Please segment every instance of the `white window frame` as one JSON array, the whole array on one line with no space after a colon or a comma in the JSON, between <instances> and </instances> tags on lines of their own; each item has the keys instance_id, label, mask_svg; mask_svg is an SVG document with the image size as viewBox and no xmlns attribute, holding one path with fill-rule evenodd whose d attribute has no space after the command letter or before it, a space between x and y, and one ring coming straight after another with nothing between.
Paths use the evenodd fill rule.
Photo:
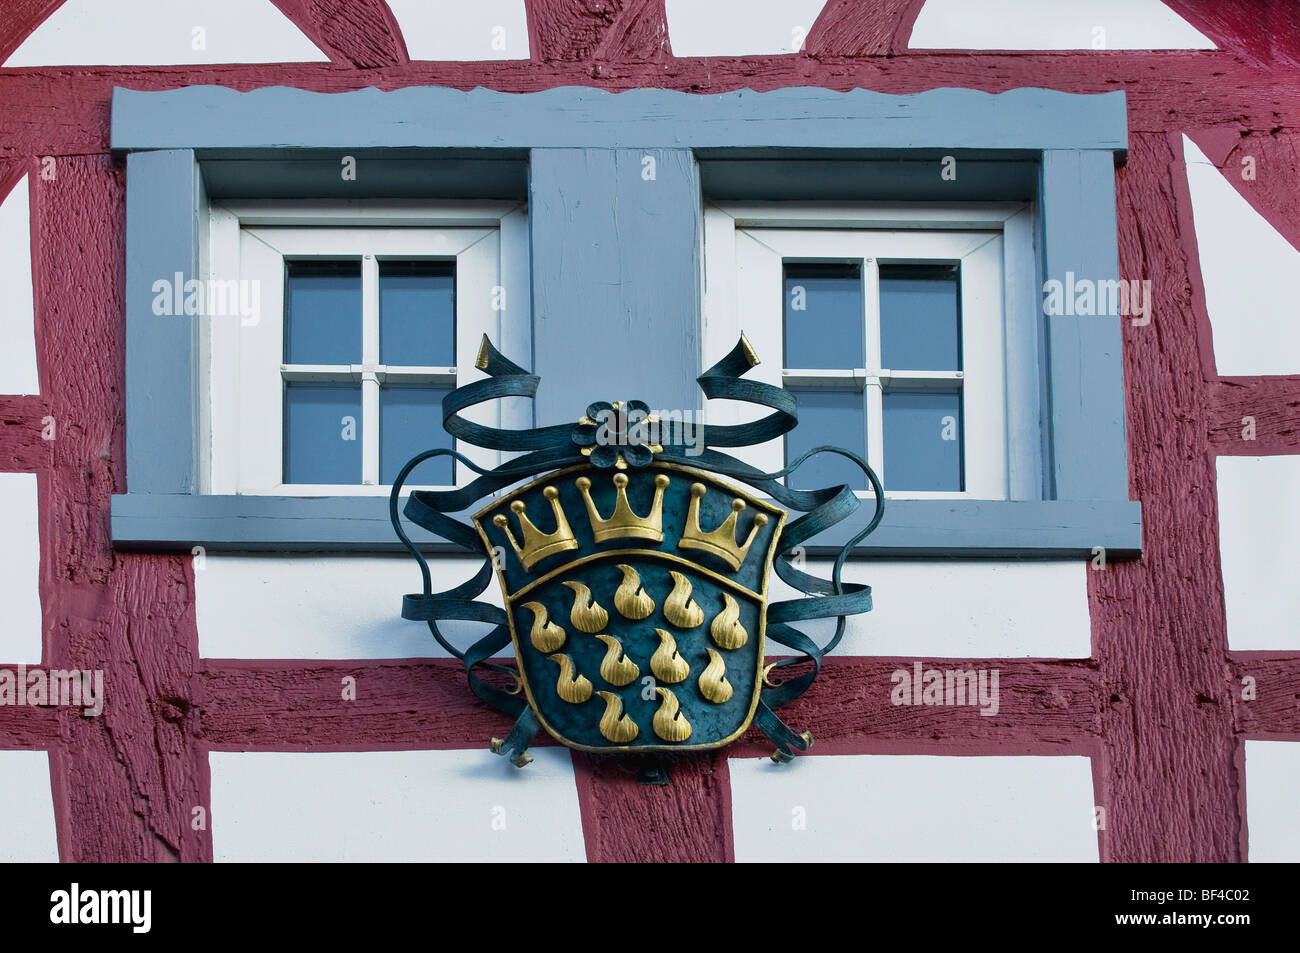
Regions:
<instances>
[{"instance_id":1,"label":"white window frame","mask_svg":"<svg viewBox=\"0 0 1300 953\"><path fill-rule=\"evenodd\" d=\"M748 376L775 386L820 386L864 392L867 459L882 477L889 499L1029 499L1041 492L1040 430L1037 412L1037 271L1033 206L1028 203L909 203L706 203L704 219L704 325L702 367L721 359L743 331L763 361ZM961 265L962 371L946 375L881 368L879 325L879 266L910 263ZM835 371L784 368L784 264L817 261L860 264L863 276L866 367ZM883 453L882 398L885 389L924 389L944 384L938 378L961 379L965 486L963 491L909 491L889 489L888 462ZM779 439L736 453L747 462L767 471L785 466L784 441ZM709 401L704 410L709 422L735 424L753 416L734 402Z\"/></svg>"},{"instance_id":2,"label":"white window frame","mask_svg":"<svg viewBox=\"0 0 1300 953\"><path fill-rule=\"evenodd\" d=\"M424 382L456 387L484 376L474 367L483 334L515 353L530 353L527 207L516 202L269 201L214 204L209 208L204 277L214 280L246 279L260 282L260 310L251 318L213 316L203 323L200 354L201 373L200 472L203 493L292 496L385 496L391 488L379 482L379 388L386 381ZM362 443L362 482L358 484L292 484L283 482L283 390L285 381L335 379L341 368L284 364L284 259L312 259L358 258L362 266L363 327L361 364L347 366L362 388L362 418L358 423L358 438ZM384 366L379 363L378 274L381 260L453 260L456 266L455 367ZM532 411L507 400L464 410L466 419L496 427L530 427ZM499 465L503 454L457 442L455 449L485 469ZM455 482L463 487L477 474L457 464ZM431 426L442 427L439 414Z\"/></svg>"}]
</instances>

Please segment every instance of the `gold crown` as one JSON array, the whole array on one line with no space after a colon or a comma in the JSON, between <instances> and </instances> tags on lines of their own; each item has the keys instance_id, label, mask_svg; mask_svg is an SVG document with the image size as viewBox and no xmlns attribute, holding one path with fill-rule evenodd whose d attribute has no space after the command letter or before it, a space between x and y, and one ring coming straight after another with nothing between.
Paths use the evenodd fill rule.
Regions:
<instances>
[{"instance_id":1,"label":"gold crown","mask_svg":"<svg viewBox=\"0 0 1300 953\"><path fill-rule=\"evenodd\" d=\"M583 497L596 543L602 543L610 539L628 537L650 540L654 542L662 542L662 507L665 490L670 481L666 475L660 474L655 477L655 493L649 514L643 518L635 515L629 504L626 491L628 476L623 473L616 473L613 478L617 493L614 512L608 520L602 518L590 494L591 480L585 476L579 478L574 482Z\"/></svg>"},{"instance_id":2,"label":"gold crown","mask_svg":"<svg viewBox=\"0 0 1300 953\"><path fill-rule=\"evenodd\" d=\"M540 532L527 516L524 503L519 500L512 502L509 508L515 513L521 528L523 541L521 546L510 530L508 518L502 513L493 517L493 523L504 531L525 569L530 570L534 564L552 554L578 548L578 543L568 523L558 499L558 492L554 486L546 486L542 495L551 502L556 522L555 533L547 534Z\"/></svg>"},{"instance_id":3,"label":"gold crown","mask_svg":"<svg viewBox=\"0 0 1300 953\"><path fill-rule=\"evenodd\" d=\"M760 529L768 523L768 516L763 513L756 514L747 540L741 545L737 543L736 534L738 515L746 506L745 502L738 498L733 499L731 506L732 512L718 528L708 534L701 531L699 520L700 501L707 491L705 485L697 482L693 484L690 491L692 497L685 526L678 545L679 549L693 549L705 551L721 558L735 571L739 570Z\"/></svg>"}]
</instances>

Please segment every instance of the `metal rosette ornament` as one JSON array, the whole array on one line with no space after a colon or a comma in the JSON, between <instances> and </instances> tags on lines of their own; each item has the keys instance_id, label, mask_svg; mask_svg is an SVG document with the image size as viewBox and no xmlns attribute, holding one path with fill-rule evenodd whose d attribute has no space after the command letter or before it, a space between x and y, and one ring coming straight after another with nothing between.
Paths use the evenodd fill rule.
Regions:
<instances>
[{"instance_id":1,"label":"metal rosette ornament","mask_svg":"<svg viewBox=\"0 0 1300 953\"><path fill-rule=\"evenodd\" d=\"M719 748L741 737L752 724L776 744L773 761L786 762L813 745L811 733L792 730L774 712L809 690L827 653L841 640L848 616L871 609L870 586L842 581L842 568L853 547L875 529L884 514L881 482L862 458L838 447L817 447L777 472L762 472L721 450L760 444L788 433L797 423L797 399L781 388L741 378L759 359L743 335L729 354L697 379L705 398L748 402L768 412L741 425L704 425L689 443L661 430L643 401L595 402L578 422L523 430L495 428L467 420L461 412L485 401L534 396L540 382L483 340L477 365L488 377L456 389L443 400L443 426L454 439L487 449L523 454L487 471L451 449L433 449L417 455L401 470L390 494L390 517L398 537L420 564L423 592L404 596L402 617L425 622L440 645L465 664L470 689L480 700L517 718L507 738L490 740L491 750L524 767L529 743L542 729L570 748L596 752L665 753ZM856 512L861 501L847 484L813 491L791 489L780 480L823 452L845 457L863 469L875 494L872 519L839 548L829 580L806 573L796 564L806 542ZM450 455L478 476L460 489L411 491L402 510L409 521L484 558L475 577L452 589L434 593L428 562L409 538L398 515L401 490L412 470L429 457ZM438 626L453 619L492 624L491 631L464 650L450 643ZM820 646L793 623L834 618L834 637ZM770 602L769 582L772 571L803 597ZM478 600L496 576L505 609ZM513 644L516 667L491 660ZM477 510L467 523L450 515Z\"/></svg>"}]
</instances>

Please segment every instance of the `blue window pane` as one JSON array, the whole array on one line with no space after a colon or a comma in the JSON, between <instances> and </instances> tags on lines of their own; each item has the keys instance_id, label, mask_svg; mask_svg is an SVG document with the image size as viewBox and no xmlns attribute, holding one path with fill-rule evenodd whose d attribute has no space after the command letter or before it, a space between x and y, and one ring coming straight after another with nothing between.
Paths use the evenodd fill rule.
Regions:
<instances>
[{"instance_id":1,"label":"blue window pane","mask_svg":"<svg viewBox=\"0 0 1300 953\"><path fill-rule=\"evenodd\" d=\"M959 491L964 489L961 393L935 393L897 392L883 394L884 485L887 490L916 491Z\"/></svg>"},{"instance_id":2,"label":"blue window pane","mask_svg":"<svg viewBox=\"0 0 1300 953\"><path fill-rule=\"evenodd\" d=\"M787 463L793 462L799 455L817 446L832 445L852 451L865 459L865 409L864 396L861 392L818 389L794 390L798 400L799 424L785 437ZM856 464L839 455L824 453L810 458L786 480L787 485L799 489L815 489L847 483L853 489L867 489L866 476Z\"/></svg>"},{"instance_id":3,"label":"blue window pane","mask_svg":"<svg viewBox=\"0 0 1300 953\"><path fill-rule=\"evenodd\" d=\"M380 291L380 362L386 364L416 366L455 366L455 338L454 262L381 262L379 271Z\"/></svg>"},{"instance_id":4,"label":"blue window pane","mask_svg":"<svg viewBox=\"0 0 1300 953\"><path fill-rule=\"evenodd\" d=\"M286 362L294 364L361 364L362 316L360 261L325 262L317 261L287 261L285 340Z\"/></svg>"},{"instance_id":5,"label":"blue window pane","mask_svg":"<svg viewBox=\"0 0 1300 953\"><path fill-rule=\"evenodd\" d=\"M958 272L956 266L881 266L880 290L882 361L885 368L904 370L960 370L960 317Z\"/></svg>"},{"instance_id":6,"label":"blue window pane","mask_svg":"<svg viewBox=\"0 0 1300 953\"><path fill-rule=\"evenodd\" d=\"M785 367L794 369L855 368L864 366L864 307L860 266L829 263L799 264L789 263L784 268Z\"/></svg>"},{"instance_id":7,"label":"blue window pane","mask_svg":"<svg viewBox=\"0 0 1300 953\"><path fill-rule=\"evenodd\" d=\"M392 484L403 466L414 456L426 450L452 447L452 440L443 428L441 402L450 389L434 385L420 384L385 386L380 390L380 483ZM454 482L453 460L449 457L436 457L419 465L406 482L418 485L450 485Z\"/></svg>"},{"instance_id":8,"label":"blue window pane","mask_svg":"<svg viewBox=\"0 0 1300 953\"><path fill-rule=\"evenodd\" d=\"M292 484L360 484L362 475L361 390L359 384L288 382L285 391L284 438L284 480Z\"/></svg>"}]
</instances>

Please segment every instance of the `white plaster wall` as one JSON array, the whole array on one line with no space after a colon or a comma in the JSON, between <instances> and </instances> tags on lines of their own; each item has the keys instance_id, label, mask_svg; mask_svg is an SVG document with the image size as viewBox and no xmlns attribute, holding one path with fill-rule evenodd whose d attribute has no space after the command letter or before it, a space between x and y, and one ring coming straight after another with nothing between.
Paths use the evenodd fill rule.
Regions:
<instances>
[{"instance_id":1,"label":"white plaster wall","mask_svg":"<svg viewBox=\"0 0 1300 953\"><path fill-rule=\"evenodd\" d=\"M1246 740L1245 745L1245 779L1247 806L1248 852L1250 862L1300 862L1300 826L1297 822L1296 792L1300 787L1300 742Z\"/></svg>"},{"instance_id":2,"label":"white plaster wall","mask_svg":"<svg viewBox=\"0 0 1300 953\"><path fill-rule=\"evenodd\" d=\"M12 189L0 205L0 341L5 342L0 349L0 394L39 394L34 328L33 283L30 244L30 189L28 176L24 176Z\"/></svg>"},{"instance_id":3,"label":"white plaster wall","mask_svg":"<svg viewBox=\"0 0 1300 953\"><path fill-rule=\"evenodd\" d=\"M1300 501L1296 497L1300 483L1300 456L1219 456L1216 461L1221 565L1229 647L1233 650L1300 651L1300 626L1295 621L1300 613L1300 560L1295 548L1300 532Z\"/></svg>"},{"instance_id":4,"label":"white plaster wall","mask_svg":"<svg viewBox=\"0 0 1300 953\"><path fill-rule=\"evenodd\" d=\"M1072 757L812 755L778 766L766 758L730 759L736 861L741 862L822 862L845 861L940 862L1096 862L1099 858L1094 819L1090 758Z\"/></svg>"},{"instance_id":5,"label":"white plaster wall","mask_svg":"<svg viewBox=\"0 0 1300 953\"><path fill-rule=\"evenodd\" d=\"M55 862L59 861L48 755L45 751L19 750L0 750L0 863Z\"/></svg>"},{"instance_id":6,"label":"white plaster wall","mask_svg":"<svg viewBox=\"0 0 1300 953\"><path fill-rule=\"evenodd\" d=\"M1159 0L968 0L927 0L917 17L909 43L911 49L1066 50L1081 49L1215 49L1215 44Z\"/></svg>"},{"instance_id":7,"label":"white plaster wall","mask_svg":"<svg viewBox=\"0 0 1300 953\"><path fill-rule=\"evenodd\" d=\"M327 61L328 57L268 0L67 0L4 61L5 67L32 67L62 65L155 65Z\"/></svg>"},{"instance_id":8,"label":"white plaster wall","mask_svg":"<svg viewBox=\"0 0 1300 953\"><path fill-rule=\"evenodd\" d=\"M843 579L872 585L873 609L865 615L850 617L838 654L919 657L995 657L1085 658L1091 656L1090 615L1087 599L1088 560L1056 561L938 560L854 560L846 564ZM798 624L824 644L834 632L832 620ZM772 573L772 601L799 596ZM809 560L805 570L829 579L831 560Z\"/></svg>"},{"instance_id":9,"label":"white plaster wall","mask_svg":"<svg viewBox=\"0 0 1300 953\"><path fill-rule=\"evenodd\" d=\"M449 657L432 637L426 624L400 618L402 595L421 590L421 577L416 562L409 556L373 557L347 556L207 556L195 570L197 618L200 656L210 658L334 659ZM449 589L473 577L482 560L431 557L435 591ZM473 623L447 622L439 628L462 650L491 630L489 626ZM502 606L499 586L494 579L480 600Z\"/></svg>"},{"instance_id":10,"label":"white plaster wall","mask_svg":"<svg viewBox=\"0 0 1300 953\"><path fill-rule=\"evenodd\" d=\"M1300 373L1300 324L1292 299L1283 289L1284 276L1300 273L1300 252L1245 200L1188 136L1182 138L1206 307L1212 331L1217 373L1224 376L1278 375Z\"/></svg>"},{"instance_id":11,"label":"white plaster wall","mask_svg":"<svg viewBox=\"0 0 1300 953\"><path fill-rule=\"evenodd\" d=\"M0 665L41 663L42 658L42 617L39 584L40 552L37 476L30 473L0 473L0 602L5 608L4 622L0 627Z\"/></svg>"},{"instance_id":12,"label":"white plaster wall","mask_svg":"<svg viewBox=\"0 0 1300 953\"><path fill-rule=\"evenodd\" d=\"M754 55L794 53L801 49L808 34L825 4L825 0L714 0L704 3L699 0L665 0L665 10L672 53L677 57Z\"/></svg>"},{"instance_id":13,"label":"white plaster wall","mask_svg":"<svg viewBox=\"0 0 1300 953\"><path fill-rule=\"evenodd\" d=\"M399 25L411 60L446 60L461 61L529 59L530 51L524 0L476 0L472 4L459 0L388 0L388 5Z\"/></svg>"},{"instance_id":14,"label":"white plaster wall","mask_svg":"<svg viewBox=\"0 0 1300 953\"><path fill-rule=\"evenodd\" d=\"M423 624L400 619L401 595L420 590L418 566L408 557L361 557L209 556L195 573L200 654L210 658L305 658L309 659L447 657ZM873 585L874 610L851 620L837 654L918 657L1090 657L1090 622L1086 586L1087 561L895 561L855 561L847 565L844 578ZM448 589L471 577L480 563L473 559L433 558L434 589ZM488 628L474 623L448 623L442 628L458 647L466 648ZM833 621L801 623L820 642L830 638ZM799 595L773 576L772 601ZM830 560L810 560L807 570L829 577ZM495 579L480 600L503 605Z\"/></svg>"},{"instance_id":15,"label":"white plaster wall","mask_svg":"<svg viewBox=\"0 0 1300 953\"><path fill-rule=\"evenodd\" d=\"M567 749L552 747L532 750L535 761L522 771L482 750L315 753L210 753L212 822L214 860L244 862L299 861L317 862L520 861L584 861L586 856L572 763Z\"/></svg>"}]
</instances>

